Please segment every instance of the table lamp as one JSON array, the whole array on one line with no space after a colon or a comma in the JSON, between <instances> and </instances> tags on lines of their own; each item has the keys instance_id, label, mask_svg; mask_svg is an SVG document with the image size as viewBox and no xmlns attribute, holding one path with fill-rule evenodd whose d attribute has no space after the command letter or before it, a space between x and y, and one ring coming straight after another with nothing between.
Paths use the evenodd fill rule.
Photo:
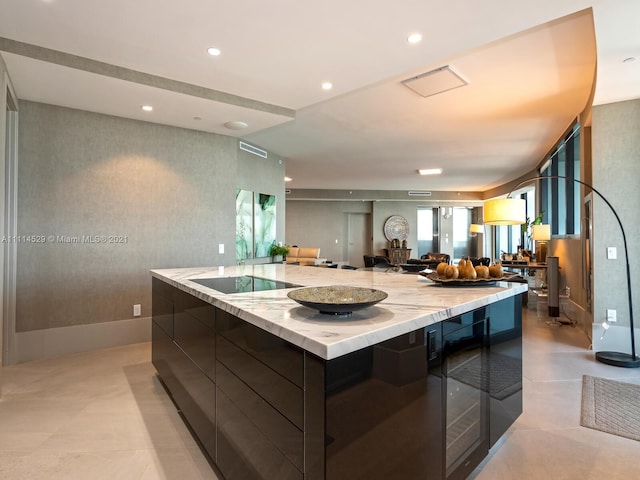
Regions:
<instances>
[{"instance_id":1,"label":"table lamp","mask_svg":"<svg viewBox=\"0 0 640 480\"><path fill-rule=\"evenodd\" d=\"M540 224L536 225L532 225L532 238L536 243L536 261L539 263L545 263L547 254L547 243L551 238L550 225L546 224Z\"/></svg>"},{"instance_id":2,"label":"table lamp","mask_svg":"<svg viewBox=\"0 0 640 480\"><path fill-rule=\"evenodd\" d=\"M472 236L476 236L476 234L480 233L484 233L484 229L483 225L477 224L472 224L474 223L470 224L470 233Z\"/></svg>"}]
</instances>

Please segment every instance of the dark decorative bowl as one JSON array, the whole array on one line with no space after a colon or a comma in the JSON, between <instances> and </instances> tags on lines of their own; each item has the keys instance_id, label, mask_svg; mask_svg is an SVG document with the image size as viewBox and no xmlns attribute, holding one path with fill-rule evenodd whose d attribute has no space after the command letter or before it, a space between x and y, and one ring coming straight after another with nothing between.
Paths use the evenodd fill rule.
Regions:
<instances>
[{"instance_id":1,"label":"dark decorative bowl","mask_svg":"<svg viewBox=\"0 0 640 480\"><path fill-rule=\"evenodd\" d=\"M288 297L302 305L319 311L320 313L332 315L348 315L357 310L369 307L387 298L387 293L382 291L368 288L345 286L324 286L322 287L310 287L294 290L287 293Z\"/></svg>"},{"instance_id":2,"label":"dark decorative bowl","mask_svg":"<svg viewBox=\"0 0 640 480\"><path fill-rule=\"evenodd\" d=\"M409 264L400 264L399 267L400 267L407 272L411 272L414 273L419 272L429 267L427 266L429 265L421 264L407 263Z\"/></svg>"}]
</instances>

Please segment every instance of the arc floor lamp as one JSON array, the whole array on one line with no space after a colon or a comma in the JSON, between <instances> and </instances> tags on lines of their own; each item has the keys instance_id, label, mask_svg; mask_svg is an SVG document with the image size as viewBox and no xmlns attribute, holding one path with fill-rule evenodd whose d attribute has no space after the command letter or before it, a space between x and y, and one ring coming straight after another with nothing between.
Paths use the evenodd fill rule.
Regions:
<instances>
[{"instance_id":1,"label":"arc floor lamp","mask_svg":"<svg viewBox=\"0 0 640 480\"><path fill-rule=\"evenodd\" d=\"M636 356L631 282L629 258L625 231L621 221L616 211L607 199L597 190L592 186L577 179L558 175L532 177L517 184L509 193L506 198L489 200L484 203L484 223L491 225L515 225L525 223L526 215L526 204L524 199L510 198L513 190L530 183L548 179L563 179L573 181L591 189L609 208L618 222L622 235L626 265L626 273L631 341L631 353L604 351L596 352L596 359L603 363L620 367L635 368L640 367L640 359Z\"/></svg>"}]
</instances>

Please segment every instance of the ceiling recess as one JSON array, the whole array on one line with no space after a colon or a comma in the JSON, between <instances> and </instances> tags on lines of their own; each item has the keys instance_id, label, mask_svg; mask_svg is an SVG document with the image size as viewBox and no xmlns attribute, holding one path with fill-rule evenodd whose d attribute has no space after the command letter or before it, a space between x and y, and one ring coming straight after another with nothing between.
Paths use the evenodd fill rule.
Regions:
<instances>
[{"instance_id":1,"label":"ceiling recess","mask_svg":"<svg viewBox=\"0 0 640 480\"><path fill-rule=\"evenodd\" d=\"M463 86L468 85L468 82L463 78L448 65L442 67L402 81L401 83L423 97L428 97Z\"/></svg>"},{"instance_id":2,"label":"ceiling recess","mask_svg":"<svg viewBox=\"0 0 640 480\"><path fill-rule=\"evenodd\" d=\"M245 129L249 126L246 122L240 121L229 121L224 124L225 127L232 130L240 130Z\"/></svg>"}]
</instances>

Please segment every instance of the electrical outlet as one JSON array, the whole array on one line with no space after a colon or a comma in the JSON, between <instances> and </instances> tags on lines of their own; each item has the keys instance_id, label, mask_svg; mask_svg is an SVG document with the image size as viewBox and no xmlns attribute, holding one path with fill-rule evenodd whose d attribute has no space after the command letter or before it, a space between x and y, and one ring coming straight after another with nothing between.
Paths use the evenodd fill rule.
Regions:
<instances>
[{"instance_id":1,"label":"electrical outlet","mask_svg":"<svg viewBox=\"0 0 640 480\"><path fill-rule=\"evenodd\" d=\"M607 309L607 322L617 322L617 313L615 309Z\"/></svg>"},{"instance_id":2,"label":"electrical outlet","mask_svg":"<svg viewBox=\"0 0 640 480\"><path fill-rule=\"evenodd\" d=\"M133 315L134 317L138 317L141 316L141 306L140 304L137 304L133 305Z\"/></svg>"}]
</instances>

